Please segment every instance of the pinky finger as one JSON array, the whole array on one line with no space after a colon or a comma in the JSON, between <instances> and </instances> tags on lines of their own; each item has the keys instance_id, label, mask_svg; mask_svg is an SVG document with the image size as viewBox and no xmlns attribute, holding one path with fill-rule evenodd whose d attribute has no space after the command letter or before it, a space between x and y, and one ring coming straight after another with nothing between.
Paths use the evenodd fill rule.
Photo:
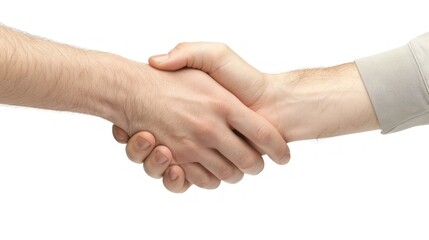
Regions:
<instances>
[{"instance_id":1,"label":"pinky finger","mask_svg":"<svg viewBox=\"0 0 429 240\"><path fill-rule=\"evenodd\" d=\"M124 130L115 125L112 125L112 133L114 138L118 143L122 143L123 144L127 143L130 137L128 135Z\"/></svg>"},{"instance_id":2,"label":"pinky finger","mask_svg":"<svg viewBox=\"0 0 429 240\"><path fill-rule=\"evenodd\" d=\"M163 176L163 183L166 188L170 191L176 193L182 193L186 191L191 185L191 183L185 179L185 174L182 168L176 165L172 165L168 167Z\"/></svg>"}]
</instances>

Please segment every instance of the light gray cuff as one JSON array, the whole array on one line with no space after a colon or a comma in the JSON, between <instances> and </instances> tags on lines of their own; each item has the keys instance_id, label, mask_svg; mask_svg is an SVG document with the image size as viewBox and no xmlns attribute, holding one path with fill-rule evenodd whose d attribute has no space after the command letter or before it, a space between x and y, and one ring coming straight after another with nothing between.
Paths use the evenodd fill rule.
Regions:
<instances>
[{"instance_id":1,"label":"light gray cuff","mask_svg":"<svg viewBox=\"0 0 429 240\"><path fill-rule=\"evenodd\" d=\"M415 126L429 124L429 97L426 79L424 76L428 76L429 72L429 33L413 40L408 45L386 52L376 55L356 60L356 63L377 116L381 128L383 133L389 133L398 131Z\"/></svg>"}]
</instances>

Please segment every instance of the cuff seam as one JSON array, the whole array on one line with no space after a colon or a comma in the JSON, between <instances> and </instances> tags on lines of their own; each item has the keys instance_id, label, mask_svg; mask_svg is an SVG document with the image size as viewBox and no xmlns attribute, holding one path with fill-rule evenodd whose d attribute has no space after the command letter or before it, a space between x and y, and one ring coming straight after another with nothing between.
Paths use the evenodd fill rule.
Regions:
<instances>
[{"instance_id":1,"label":"cuff seam","mask_svg":"<svg viewBox=\"0 0 429 240\"><path fill-rule=\"evenodd\" d=\"M425 85L427 93L429 94L429 88L427 78L424 73L422 69L421 65L417 58L414 50L412 44L412 42L411 41L408 45L408 49L409 48L414 60L415 61L418 68L420 74Z\"/></svg>"},{"instance_id":2,"label":"cuff seam","mask_svg":"<svg viewBox=\"0 0 429 240\"><path fill-rule=\"evenodd\" d=\"M425 115L429 115L429 109L422 112L420 113L412 116L402 121L397 123L396 125L391 128L387 130L382 130L381 133L384 134L388 134L394 132L395 132L395 130L399 128L406 123L418 118Z\"/></svg>"}]
</instances>

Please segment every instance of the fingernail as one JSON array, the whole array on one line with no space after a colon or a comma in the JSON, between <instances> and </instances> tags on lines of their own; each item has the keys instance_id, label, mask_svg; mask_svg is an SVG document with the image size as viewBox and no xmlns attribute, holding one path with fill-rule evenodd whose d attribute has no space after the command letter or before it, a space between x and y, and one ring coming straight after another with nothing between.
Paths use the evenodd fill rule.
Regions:
<instances>
[{"instance_id":1,"label":"fingernail","mask_svg":"<svg viewBox=\"0 0 429 240\"><path fill-rule=\"evenodd\" d=\"M136 143L137 141L137 147L141 150L146 150L150 147L151 143L147 140L141 137L137 137Z\"/></svg>"},{"instance_id":2,"label":"fingernail","mask_svg":"<svg viewBox=\"0 0 429 240\"><path fill-rule=\"evenodd\" d=\"M170 179L170 180L175 181L178 177L178 176L174 171L170 171L169 175Z\"/></svg>"},{"instance_id":3,"label":"fingernail","mask_svg":"<svg viewBox=\"0 0 429 240\"><path fill-rule=\"evenodd\" d=\"M123 132L118 130L119 129L114 129L114 133L117 139L118 140L124 142L127 140L127 134L126 136Z\"/></svg>"},{"instance_id":4,"label":"fingernail","mask_svg":"<svg viewBox=\"0 0 429 240\"><path fill-rule=\"evenodd\" d=\"M124 134L120 133L116 133L116 136L119 141L125 142L126 140L126 136Z\"/></svg>"},{"instance_id":5,"label":"fingernail","mask_svg":"<svg viewBox=\"0 0 429 240\"><path fill-rule=\"evenodd\" d=\"M169 56L168 54L160 54L162 55L157 55L152 57L152 61L153 60L160 63L164 62L168 60Z\"/></svg>"},{"instance_id":6,"label":"fingernail","mask_svg":"<svg viewBox=\"0 0 429 240\"><path fill-rule=\"evenodd\" d=\"M166 156L159 151L158 150L155 154L155 160L159 165L160 163L160 165L165 163L168 160Z\"/></svg>"},{"instance_id":7,"label":"fingernail","mask_svg":"<svg viewBox=\"0 0 429 240\"><path fill-rule=\"evenodd\" d=\"M290 153L287 153L280 161L281 164L285 164L289 162L290 158Z\"/></svg>"}]
</instances>

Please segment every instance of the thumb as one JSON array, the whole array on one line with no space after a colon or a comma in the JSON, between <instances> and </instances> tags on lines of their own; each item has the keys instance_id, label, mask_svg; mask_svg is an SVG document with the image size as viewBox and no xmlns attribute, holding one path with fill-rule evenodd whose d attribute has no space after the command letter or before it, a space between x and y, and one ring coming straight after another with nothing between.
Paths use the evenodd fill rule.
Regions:
<instances>
[{"instance_id":1,"label":"thumb","mask_svg":"<svg viewBox=\"0 0 429 240\"><path fill-rule=\"evenodd\" d=\"M215 69L224 64L220 61L222 61L224 56L220 56L220 46L224 44L214 43L210 43L197 42L193 43L180 43L167 54L158 55L149 58L149 64L154 67L160 70L166 70L171 71L178 70L182 68L192 68L196 69L201 70L209 74Z\"/></svg>"},{"instance_id":2,"label":"thumb","mask_svg":"<svg viewBox=\"0 0 429 240\"><path fill-rule=\"evenodd\" d=\"M149 64L156 69L172 71L184 68L194 68L205 72L209 75L225 88L238 97L245 105L249 106L256 102L258 98L262 95L266 86L264 79L264 75L246 62L228 47L224 44L218 43L207 43L200 42L196 43L183 43L179 44L167 54L154 56L149 59Z\"/></svg>"}]
</instances>

